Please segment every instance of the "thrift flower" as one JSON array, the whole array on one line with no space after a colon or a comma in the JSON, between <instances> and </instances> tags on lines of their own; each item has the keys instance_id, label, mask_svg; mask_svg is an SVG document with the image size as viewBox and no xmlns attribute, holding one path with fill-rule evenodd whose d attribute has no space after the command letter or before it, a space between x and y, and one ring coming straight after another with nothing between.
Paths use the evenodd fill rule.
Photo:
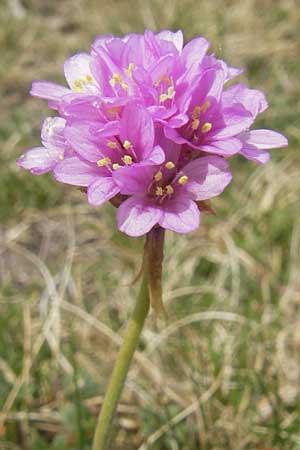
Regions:
<instances>
[{"instance_id":1,"label":"thrift flower","mask_svg":"<svg viewBox=\"0 0 300 450\"><path fill-rule=\"evenodd\" d=\"M45 119L42 129L42 147L30 149L16 161L19 165L37 175L51 171L57 181L86 188L88 202L96 207L107 201L118 203L117 222L120 230L132 236L147 234L155 225L181 233L193 232L199 225L202 206L201 202L221 194L232 178L227 159L237 153L259 163L266 163L270 156L267 149L287 146L287 139L276 131L251 129L258 115L266 110L268 105L263 93L239 83L227 87L227 83L243 71L229 66L213 54L207 54L210 44L204 37L197 37L184 46L182 32L163 31L157 34L147 30L142 34L129 34L121 38L110 36L97 37L92 45L90 53L78 53L65 61L64 72L68 87L45 81L34 81L30 92L33 96L48 100L49 107L57 111L57 117Z\"/></svg>"}]
</instances>

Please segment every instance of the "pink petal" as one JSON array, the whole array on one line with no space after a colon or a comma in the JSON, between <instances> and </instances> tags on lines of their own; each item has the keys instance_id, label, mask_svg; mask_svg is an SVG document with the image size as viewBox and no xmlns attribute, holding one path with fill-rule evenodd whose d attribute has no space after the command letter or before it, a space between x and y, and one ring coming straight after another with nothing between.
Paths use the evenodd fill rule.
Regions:
<instances>
[{"instance_id":1,"label":"pink petal","mask_svg":"<svg viewBox=\"0 0 300 450\"><path fill-rule=\"evenodd\" d=\"M83 81L87 81L85 77L92 77L93 81L92 83L83 83L83 87L85 91L89 91L94 83L94 91L95 89L95 81L92 76L90 68L90 64L92 59L90 55L82 52L83 53L78 53L67 59L64 64L64 69L65 77L71 89L74 89L75 85L73 84L78 80Z\"/></svg>"},{"instance_id":2,"label":"pink petal","mask_svg":"<svg viewBox=\"0 0 300 450\"><path fill-rule=\"evenodd\" d=\"M211 44L205 39L200 37L192 40L185 45L182 52L182 59L186 67L189 68L195 65L195 71L201 63L207 51Z\"/></svg>"},{"instance_id":3,"label":"pink petal","mask_svg":"<svg viewBox=\"0 0 300 450\"><path fill-rule=\"evenodd\" d=\"M188 176L188 181L186 185L187 191L192 194L194 200L206 200L221 194L226 187L232 180L232 175L227 161L221 157L215 156L207 156L196 159L192 161L184 167L179 175L184 174Z\"/></svg>"},{"instance_id":4,"label":"pink petal","mask_svg":"<svg viewBox=\"0 0 300 450\"><path fill-rule=\"evenodd\" d=\"M36 81L33 81L30 93L32 96L44 99L56 101L60 100L62 96L66 95L67 94L71 91L67 88L58 84L46 81L40 80Z\"/></svg>"},{"instance_id":5,"label":"pink petal","mask_svg":"<svg viewBox=\"0 0 300 450\"><path fill-rule=\"evenodd\" d=\"M65 125L66 123L65 119L58 117L49 117L44 120L42 127L41 134L41 139L44 146L48 148L59 148L64 151L67 147L64 136Z\"/></svg>"},{"instance_id":6,"label":"pink petal","mask_svg":"<svg viewBox=\"0 0 300 450\"><path fill-rule=\"evenodd\" d=\"M48 149L44 147L38 147L30 149L19 158L17 160L17 164L24 169L29 170L32 174L39 175L43 174L52 170L58 161L59 161L60 151L55 149Z\"/></svg>"},{"instance_id":7,"label":"pink petal","mask_svg":"<svg viewBox=\"0 0 300 450\"><path fill-rule=\"evenodd\" d=\"M160 40L163 40L168 41L173 43L176 49L180 52L182 51L183 45L183 34L181 30L176 31L178 32L173 32L168 30L164 30L162 31L156 35Z\"/></svg>"},{"instance_id":8,"label":"pink petal","mask_svg":"<svg viewBox=\"0 0 300 450\"><path fill-rule=\"evenodd\" d=\"M159 225L164 228L180 233L187 233L195 230L199 227L200 223L200 213L198 208L195 202L185 195L178 195L163 206L163 214L159 221Z\"/></svg>"},{"instance_id":9,"label":"pink petal","mask_svg":"<svg viewBox=\"0 0 300 450\"><path fill-rule=\"evenodd\" d=\"M92 182L89 186L87 191L88 201L91 205L98 206L109 200L119 193L119 189L111 177L101 177Z\"/></svg>"},{"instance_id":10,"label":"pink petal","mask_svg":"<svg viewBox=\"0 0 300 450\"><path fill-rule=\"evenodd\" d=\"M160 209L148 202L145 197L134 196L136 197L131 197L121 204L117 212L117 221L119 230L133 237L142 236L151 230L155 224L157 224L160 219L162 214Z\"/></svg>"},{"instance_id":11,"label":"pink petal","mask_svg":"<svg viewBox=\"0 0 300 450\"><path fill-rule=\"evenodd\" d=\"M248 145L253 145L261 149L268 149L285 147L288 145L288 141L286 137L279 133L271 130L263 129L259 129L257 130L252 130L247 133L243 134L243 141L246 141Z\"/></svg>"},{"instance_id":12,"label":"pink petal","mask_svg":"<svg viewBox=\"0 0 300 450\"><path fill-rule=\"evenodd\" d=\"M122 167L117 170L113 172L113 178L115 182L119 187L121 193L125 195L129 195L138 194L143 192L147 192L149 186L152 181L157 168L150 166L144 166L135 164L131 166Z\"/></svg>"},{"instance_id":13,"label":"pink petal","mask_svg":"<svg viewBox=\"0 0 300 450\"><path fill-rule=\"evenodd\" d=\"M264 93L258 90L250 89L245 85L241 83L232 86L227 89L223 92L222 99L222 103L225 108L233 105L234 104L242 104L246 110L252 114L254 118L260 113L264 111L268 108L268 104L266 99Z\"/></svg>"},{"instance_id":14,"label":"pink petal","mask_svg":"<svg viewBox=\"0 0 300 450\"><path fill-rule=\"evenodd\" d=\"M120 137L123 143L126 140L130 141L133 146L135 151L140 159L146 158L152 150L154 142L154 128L152 119L150 114L144 106L136 102L131 102L124 107L121 123Z\"/></svg>"},{"instance_id":15,"label":"pink petal","mask_svg":"<svg viewBox=\"0 0 300 450\"><path fill-rule=\"evenodd\" d=\"M235 138L226 138L228 139L220 140L214 140L211 142L204 145L200 145L201 150L203 150L210 153L213 153L218 155L227 157L237 153L241 150L242 146L241 142L239 139Z\"/></svg>"},{"instance_id":16,"label":"pink petal","mask_svg":"<svg viewBox=\"0 0 300 450\"><path fill-rule=\"evenodd\" d=\"M144 161L141 162L141 164L146 164L144 165L153 164L153 165L162 164L165 160L165 154L161 146L157 145L149 152L149 153Z\"/></svg>"},{"instance_id":17,"label":"pink petal","mask_svg":"<svg viewBox=\"0 0 300 450\"><path fill-rule=\"evenodd\" d=\"M54 175L57 181L72 185L85 187L92 183L96 178L107 172L100 169L95 165L88 164L75 156L66 158L56 165L54 171Z\"/></svg>"},{"instance_id":18,"label":"pink petal","mask_svg":"<svg viewBox=\"0 0 300 450\"><path fill-rule=\"evenodd\" d=\"M233 106L222 109L222 118L218 121L214 122L214 127L211 133L215 139L222 139L234 136L246 130L253 124L254 118L251 113L246 110L241 104L238 104Z\"/></svg>"}]
</instances>

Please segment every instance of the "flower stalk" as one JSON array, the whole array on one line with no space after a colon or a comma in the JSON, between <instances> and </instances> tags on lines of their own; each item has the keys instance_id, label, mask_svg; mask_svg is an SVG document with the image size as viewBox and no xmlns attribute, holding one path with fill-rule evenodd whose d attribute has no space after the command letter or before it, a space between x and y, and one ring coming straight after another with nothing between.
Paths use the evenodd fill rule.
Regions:
<instances>
[{"instance_id":1,"label":"flower stalk","mask_svg":"<svg viewBox=\"0 0 300 450\"><path fill-rule=\"evenodd\" d=\"M145 247L144 263L142 280L140 290L132 316L128 324L124 340L114 367L110 382L106 392L96 428L92 450L107 450L109 445L115 412L125 383L127 374L135 351L138 345L140 336L147 316L149 311L150 303L148 281L149 277L148 257L147 258L148 238Z\"/></svg>"}]
</instances>

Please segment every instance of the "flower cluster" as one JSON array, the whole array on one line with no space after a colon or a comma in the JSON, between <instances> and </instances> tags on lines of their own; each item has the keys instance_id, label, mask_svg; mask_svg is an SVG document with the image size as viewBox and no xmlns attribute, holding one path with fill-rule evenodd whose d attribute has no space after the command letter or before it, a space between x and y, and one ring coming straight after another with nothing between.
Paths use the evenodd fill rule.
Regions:
<instances>
[{"instance_id":1,"label":"flower cluster","mask_svg":"<svg viewBox=\"0 0 300 450\"><path fill-rule=\"evenodd\" d=\"M226 83L243 71L229 66L213 54L207 55L210 42L199 36L183 46L183 32L162 31L158 35L146 30L143 35L130 34L122 38L110 36L98 37L92 45L90 54L80 52L65 61L64 72L69 88L45 81L33 81L31 95L48 100L49 107L57 111L59 116L47 118L43 123L41 135L42 147L30 149L17 160L19 165L37 175L52 171L57 181L86 188L89 204L97 206L109 200L118 202L117 220L119 229L131 236L140 236L151 230L156 224L179 233L186 233L196 229L200 222L201 201L209 199L220 194L232 179L227 159L237 153L263 164L270 158L267 149L286 146L287 138L271 130L249 130L257 115L265 110L268 105L263 93L239 83L226 88Z\"/></svg>"}]
</instances>

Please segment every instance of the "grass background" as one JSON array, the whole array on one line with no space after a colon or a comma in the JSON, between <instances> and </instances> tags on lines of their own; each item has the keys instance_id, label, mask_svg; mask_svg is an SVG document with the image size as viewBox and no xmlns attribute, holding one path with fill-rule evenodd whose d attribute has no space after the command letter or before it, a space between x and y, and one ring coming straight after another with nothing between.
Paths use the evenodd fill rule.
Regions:
<instances>
[{"instance_id":1,"label":"grass background","mask_svg":"<svg viewBox=\"0 0 300 450\"><path fill-rule=\"evenodd\" d=\"M192 1L188 0L117 1L91 0L0 0L1 79L2 103L0 114L0 278L0 448L4 450L89 450L96 418L135 294L130 282L139 269L142 241L128 239L114 230L115 211L110 205L97 209L90 208L80 192L55 183L50 176L34 177L16 167L14 159L28 147L38 145L41 120L50 113L44 102L32 99L27 95L32 79L50 79L61 83L63 59L79 50L87 50L96 34L140 32L144 29L183 28L186 39L203 34L213 42L213 51L230 63L248 69L240 79L267 93L271 108L258 120L257 126L276 129L289 136L290 148L274 152L271 162L263 167L237 157L233 158L234 181L222 197L213 201L218 216L204 218L201 229L187 236L168 234L165 255L164 284L168 322L150 317L131 371L117 414L114 450L293 450L300 449L300 276L300 220L299 211L300 177L299 141L300 83L300 2L295 0Z\"/></svg>"}]
</instances>

